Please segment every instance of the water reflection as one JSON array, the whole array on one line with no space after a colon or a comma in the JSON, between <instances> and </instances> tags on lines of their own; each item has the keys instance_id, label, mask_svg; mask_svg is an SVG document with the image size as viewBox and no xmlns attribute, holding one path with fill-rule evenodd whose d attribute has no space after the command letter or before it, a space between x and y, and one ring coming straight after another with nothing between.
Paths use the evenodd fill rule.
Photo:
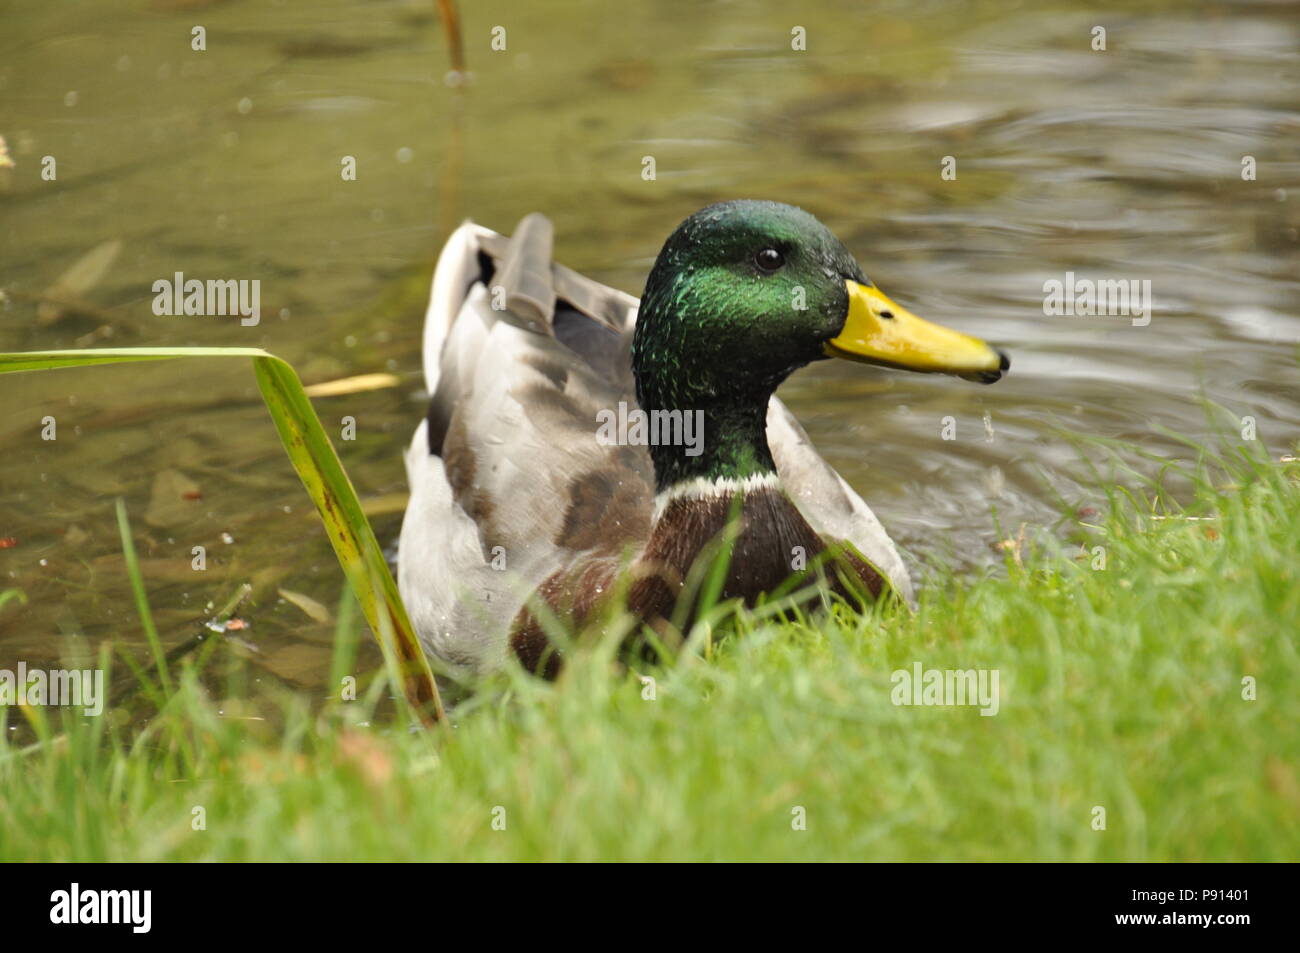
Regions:
<instances>
[{"instance_id":1,"label":"water reflection","mask_svg":"<svg viewBox=\"0 0 1300 953\"><path fill-rule=\"evenodd\" d=\"M792 52L787 5L665 2L614 9L576 3L465 5L471 86L456 92L442 83L447 57L431 3L326 1L318 4L164 3L146 11L122 4L46 3L11 13L0 53L0 126L16 168L0 170L0 280L5 350L112 344L236 344L268 347L294 363L308 382L383 369L398 373L401 387L319 401L322 417L356 416L361 435L341 452L363 496L390 498L404 487L399 452L420 413L418 336L426 281L439 241L463 214L503 230L534 209L555 218L562 261L636 293L664 235L684 216L710 200L754 195L801 204L827 221L889 294L918 313L1006 345L1016 358L1012 375L994 387L826 363L795 376L782 393L820 446L916 558L976 565L995 558L996 526L1053 525L1063 497L1080 506L1097 500L1077 451L1060 429L1139 442L1155 454L1186 460L1191 452L1162 432L1208 435L1202 395L1256 421L1260 438L1276 456L1295 439L1300 412L1297 246L1300 227L1300 62L1297 8L1227 3L1081 13L1069 5L972 10L966 3L821 3L799 13L809 50ZM161 629L178 643L209 604L253 580L261 668L319 688L329 630L276 597L283 586L332 604L342 582L304 496L284 461L246 370L165 364L0 379L0 535L18 543L0 552L0 587L21 587L31 601L0 611L0 657L43 658L59 636L138 640L111 518L112 497L129 499ZM177 273L262 280L264 320L253 329L227 319L154 317L151 282ZM1042 283L1067 273L1152 281L1153 322L1044 316ZM89 250L120 241L111 266L68 306L38 313L49 292ZM193 481L198 497L153 523L144 519L164 470ZM206 545L214 558L201 579L189 570L190 546ZM50 413L61 421L57 443L38 441L39 420ZM390 507L376 518L381 535L394 536L401 515ZM1108 50L1089 49L1096 19L1108 24ZM189 50L190 28L202 19L209 49ZM489 29L507 26L507 51L488 50ZM643 156L656 156L657 180L640 178ZM42 157L57 159L57 180L41 180ZM957 178L940 178L942 157L955 157ZM356 159L356 181L339 176L345 156ZM1242 180L1243 156L1256 159L1256 180Z\"/></svg>"}]
</instances>

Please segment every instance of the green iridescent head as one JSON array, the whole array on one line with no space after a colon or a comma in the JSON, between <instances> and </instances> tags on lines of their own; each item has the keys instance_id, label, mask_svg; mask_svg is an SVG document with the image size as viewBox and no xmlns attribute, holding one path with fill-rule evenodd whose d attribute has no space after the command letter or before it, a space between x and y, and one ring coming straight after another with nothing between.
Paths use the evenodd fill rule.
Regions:
<instances>
[{"instance_id":1,"label":"green iridescent head","mask_svg":"<svg viewBox=\"0 0 1300 953\"><path fill-rule=\"evenodd\" d=\"M632 352L638 399L643 410L704 411L704 453L692 458L680 447L651 447L659 489L693 477L742 477L774 470L765 437L765 413L770 395L790 373L810 362L832 356L915 370L953 373L991 383L1007 367L1006 357L982 341L921 321L876 290L843 244L817 218L795 207L767 201L739 200L708 206L684 221L667 240L650 274L641 303Z\"/></svg>"}]
</instances>

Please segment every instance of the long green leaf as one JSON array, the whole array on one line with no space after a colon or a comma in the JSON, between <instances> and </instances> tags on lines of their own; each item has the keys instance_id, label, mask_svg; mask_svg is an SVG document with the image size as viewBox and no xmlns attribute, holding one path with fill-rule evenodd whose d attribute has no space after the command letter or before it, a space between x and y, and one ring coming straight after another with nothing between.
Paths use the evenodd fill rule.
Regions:
<instances>
[{"instance_id":1,"label":"long green leaf","mask_svg":"<svg viewBox=\"0 0 1300 953\"><path fill-rule=\"evenodd\" d=\"M243 347L180 347L172 348L123 348L50 351L0 354L0 373L192 357L251 357L261 393L290 460L321 515L328 536L371 629L381 644L400 662L404 693L414 709L426 720L443 720L444 712L433 675L405 609L381 549L349 479L310 402L294 369L285 361L262 349ZM385 634L391 632L391 643L384 645Z\"/></svg>"}]
</instances>

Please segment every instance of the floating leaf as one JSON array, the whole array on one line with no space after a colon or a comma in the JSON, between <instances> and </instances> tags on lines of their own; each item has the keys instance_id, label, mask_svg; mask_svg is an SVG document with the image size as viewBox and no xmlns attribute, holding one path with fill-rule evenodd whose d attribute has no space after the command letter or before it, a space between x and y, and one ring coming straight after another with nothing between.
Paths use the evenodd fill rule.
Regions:
<instances>
[{"instance_id":1,"label":"floating leaf","mask_svg":"<svg viewBox=\"0 0 1300 953\"><path fill-rule=\"evenodd\" d=\"M397 492L369 498L362 503L364 513L368 517L404 512L409 502L409 494L404 492Z\"/></svg>"},{"instance_id":2,"label":"floating leaf","mask_svg":"<svg viewBox=\"0 0 1300 953\"><path fill-rule=\"evenodd\" d=\"M99 284L107 273L121 250L122 240L114 239L96 246L80 258L55 281L42 295L44 299L38 307L38 323L49 324L57 321L69 310L77 309L76 300Z\"/></svg>"},{"instance_id":3,"label":"floating leaf","mask_svg":"<svg viewBox=\"0 0 1300 953\"><path fill-rule=\"evenodd\" d=\"M310 618L318 623L327 624L331 622L331 614L325 606L307 595L279 587L278 592L281 597L301 610Z\"/></svg>"},{"instance_id":4,"label":"floating leaf","mask_svg":"<svg viewBox=\"0 0 1300 953\"><path fill-rule=\"evenodd\" d=\"M387 373L371 373L305 386L305 393L310 397L332 397L398 386L401 380L395 375Z\"/></svg>"},{"instance_id":5,"label":"floating leaf","mask_svg":"<svg viewBox=\"0 0 1300 953\"><path fill-rule=\"evenodd\" d=\"M199 513L192 503L200 496L198 485L178 470L167 469L158 472L153 479L150 502L144 514L145 523L156 528L166 528L194 518Z\"/></svg>"}]
</instances>

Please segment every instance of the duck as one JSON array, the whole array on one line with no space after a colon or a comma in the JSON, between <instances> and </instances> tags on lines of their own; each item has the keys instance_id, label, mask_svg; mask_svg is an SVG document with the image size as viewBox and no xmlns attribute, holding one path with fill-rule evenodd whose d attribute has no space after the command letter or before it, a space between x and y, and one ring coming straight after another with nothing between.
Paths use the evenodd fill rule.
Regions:
<instances>
[{"instance_id":1,"label":"duck","mask_svg":"<svg viewBox=\"0 0 1300 953\"><path fill-rule=\"evenodd\" d=\"M884 295L831 230L805 210L771 200L734 200L706 206L673 229L654 262L640 300L554 262L554 225L540 212L525 216L509 237L467 220L447 239L434 271L421 345L428 408L405 455L410 494L398 542L398 585L414 627L435 668L456 678L482 677L514 660L534 674L557 678L572 644L554 636L556 624L576 633L608 623L614 601L664 644L678 644L704 608L699 568L707 558L723 568L716 601L755 606L815 575L822 588L858 607L882 598L914 603L913 585L899 551L865 501L814 448L807 434L774 391L790 374L813 362L836 359L993 384L1010 368L1009 355L979 338L926 321Z\"/></svg>"}]
</instances>

